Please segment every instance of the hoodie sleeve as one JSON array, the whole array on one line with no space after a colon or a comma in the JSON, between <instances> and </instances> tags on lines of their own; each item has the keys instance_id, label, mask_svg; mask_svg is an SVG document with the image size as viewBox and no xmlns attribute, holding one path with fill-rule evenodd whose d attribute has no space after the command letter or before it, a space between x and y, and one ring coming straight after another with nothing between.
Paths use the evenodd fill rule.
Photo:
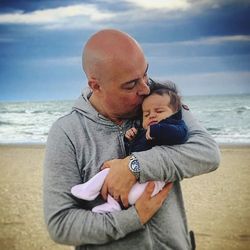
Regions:
<instances>
[{"instance_id":1,"label":"hoodie sleeve","mask_svg":"<svg viewBox=\"0 0 250 250\"><path fill-rule=\"evenodd\" d=\"M193 117L190 111L182 109L183 119L187 126L189 137L186 143L184 144L169 146L156 146L149 150L142 152L138 152L134 153L141 165L140 182L142 183L151 180L159 180L167 182L180 181L184 178L188 178L213 171L218 167L220 160L220 152L217 144L211 136Z\"/></svg>"},{"instance_id":2,"label":"hoodie sleeve","mask_svg":"<svg viewBox=\"0 0 250 250\"><path fill-rule=\"evenodd\" d=\"M124 237L131 232L144 228L140 221L136 211L133 206L128 209L113 213L100 214L94 213L84 208L84 206L79 207L79 204L71 194L70 190L73 185L80 182L79 171L76 160L76 151L73 144L63 129L57 123L52 126L49 134L46 149L46 153L44 165L43 186L43 200L45 221L50 235L53 240L59 243L77 246L81 245L94 244L98 245L107 243Z\"/></svg>"}]
</instances>

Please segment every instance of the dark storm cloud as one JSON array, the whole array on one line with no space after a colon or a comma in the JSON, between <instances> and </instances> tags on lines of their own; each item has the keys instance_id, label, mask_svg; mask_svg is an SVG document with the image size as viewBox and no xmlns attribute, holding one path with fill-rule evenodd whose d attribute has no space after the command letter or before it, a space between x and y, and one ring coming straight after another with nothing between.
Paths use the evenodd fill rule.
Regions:
<instances>
[{"instance_id":1,"label":"dark storm cloud","mask_svg":"<svg viewBox=\"0 0 250 250\"><path fill-rule=\"evenodd\" d=\"M210 81L219 83L225 80L234 84L250 84L250 64L249 60L250 48L250 1L238 0L179 0L166 2L162 1L111 0L67 1L69 0L18 1L0 0L0 98L10 99L14 90L16 96L22 93L21 99L25 99L25 93L39 98L39 90L54 87L57 96L67 96L69 87L74 85L77 91L83 86L83 73L81 67L81 55L83 45L92 33L102 28L116 28L126 31L134 37L141 43L150 64L150 74L155 77L177 80L178 83L188 83L190 87L197 82L204 78L204 84ZM163 3L164 7L158 7Z\"/></svg>"}]
</instances>

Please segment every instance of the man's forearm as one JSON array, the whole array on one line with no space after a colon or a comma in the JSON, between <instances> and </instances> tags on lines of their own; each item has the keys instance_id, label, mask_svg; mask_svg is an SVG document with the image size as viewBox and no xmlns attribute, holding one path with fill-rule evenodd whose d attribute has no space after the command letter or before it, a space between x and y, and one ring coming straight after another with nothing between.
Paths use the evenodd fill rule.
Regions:
<instances>
[{"instance_id":1,"label":"man's forearm","mask_svg":"<svg viewBox=\"0 0 250 250\"><path fill-rule=\"evenodd\" d=\"M124 237L128 234L132 232L143 228L142 224L141 224L137 213L134 206L127 210L123 210L119 212L115 213L100 214L89 211L79 208L64 209L62 208L56 213L45 214L47 227L50 235L52 239L56 242L62 244L79 246L77 245L83 245L92 244L96 245L105 244L112 241L120 239Z\"/></svg>"},{"instance_id":2,"label":"man's forearm","mask_svg":"<svg viewBox=\"0 0 250 250\"><path fill-rule=\"evenodd\" d=\"M46 150L46 154L44 168L44 208L45 220L51 237L57 242L64 244L74 245L95 244L102 244L125 237L126 235L143 227L140 222L138 215L134 207L112 214L107 214L103 215L94 213L88 210L81 208L77 201L73 197L70 192L71 187L81 182L79 171L77 164L76 156L74 147L68 140L66 135L63 130L59 127L54 126L50 132L47 143Z\"/></svg>"}]
</instances>

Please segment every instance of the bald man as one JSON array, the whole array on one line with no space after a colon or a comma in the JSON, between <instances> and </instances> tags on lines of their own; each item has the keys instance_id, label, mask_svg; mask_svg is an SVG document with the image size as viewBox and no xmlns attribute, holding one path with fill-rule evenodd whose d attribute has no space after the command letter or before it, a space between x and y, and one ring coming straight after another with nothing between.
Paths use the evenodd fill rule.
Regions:
<instances>
[{"instance_id":1,"label":"bald man","mask_svg":"<svg viewBox=\"0 0 250 250\"><path fill-rule=\"evenodd\" d=\"M138 43L127 34L117 30L108 29L97 32L86 43L83 53L83 69L88 80L89 87L85 89L75 104L71 113L57 120L50 130L47 143L44 170L44 207L45 219L50 235L56 242L76 246L76 249L153 249L171 249L180 250L192 248L190 242L181 190L180 181L184 178L188 178L215 170L219 163L219 151L215 142L207 132L192 117L189 111L183 109L183 118L189 128L189 138L186 144L175 146L157 146L147 151L135 153L131 156L126 156L123 138L126 131L132 127L137 118L137 114L144 97L150 92L147 75L148 65L142 50ZM76 185L85 182L95 175L101 169L109 166L110 170L102 189L102 195L92 202L79 200L71 195L71 188ZM133 206L128 207L128 194L135 181L144 182L154 180L174 183L171 190L171 185L167 185L157 196L150 197L154 187L151 181L143 194ZM102 214L93 213L91 209L95 206L103 203L108 193L121 202L126 209L118 212Z\"/></svg>"}]
</instances>

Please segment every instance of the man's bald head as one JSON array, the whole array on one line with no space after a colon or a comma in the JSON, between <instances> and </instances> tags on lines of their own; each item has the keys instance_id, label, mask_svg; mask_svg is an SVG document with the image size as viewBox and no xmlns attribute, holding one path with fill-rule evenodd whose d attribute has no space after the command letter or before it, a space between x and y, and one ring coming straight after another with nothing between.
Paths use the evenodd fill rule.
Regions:
<instances>
[{"instance_id":1,"label":"man's bald head","mask_svg":"<svg viewBox=\"0 0 250 250\"><path fill-rule=\"evenodd\" d=\"M133 55L140 53L143 56L143 52L140 46L132 37L125 33L118 30L110 29L106 29L98 32L93 35L87 42L84 48L83 52L82 61L82 65L88 79L93 78L99 79L102 78L102 74L105 73L107 74L109 70L109 65L110 65L114 68L112 65L117 65L120 61L133 59Z\"/></svg>"},{"instance_id":2,"label":"man's bald head","mask_svg":"<svg viewBox=\"0 0 250 250\"><path fill-rule=\"evenodd\" d=\"M101 114L111 120L119 124L124 120L135 116L137 113L145 95L149 93L147 70L148 66L143 51L137 42L129 35L120 31L111 29L106 29L95 33L87 42L84 48L82 61L84 70L88 80L88 84L92 91L89 100L93 107Z\"/></svg>"}]
</instances>

